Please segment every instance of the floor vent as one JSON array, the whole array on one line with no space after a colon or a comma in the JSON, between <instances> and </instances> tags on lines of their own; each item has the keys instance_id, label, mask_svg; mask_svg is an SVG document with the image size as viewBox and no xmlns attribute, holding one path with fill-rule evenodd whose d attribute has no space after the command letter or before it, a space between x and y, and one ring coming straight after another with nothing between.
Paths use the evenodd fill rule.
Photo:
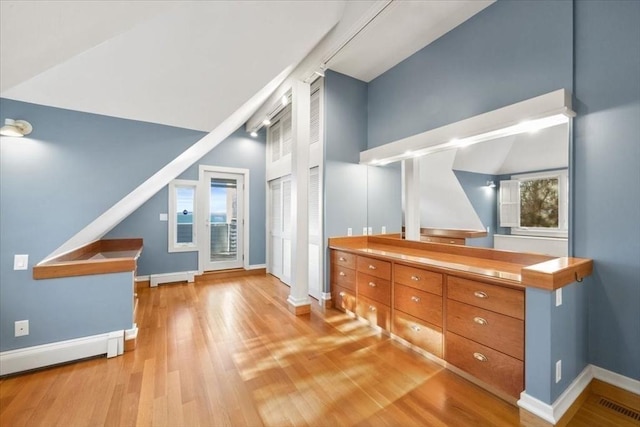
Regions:
<instances>
[{"instance_id":1,"label":"floor vent","mask_svg":"<svg viewBox=\"0 0 640 427\"><path fill-rule=\"evenodd\" d=\"M600 398L599 403L600 405L619 413L636 421L640 421L640 412L627 408L605 398Z\"/></svg>"}]
</instances>

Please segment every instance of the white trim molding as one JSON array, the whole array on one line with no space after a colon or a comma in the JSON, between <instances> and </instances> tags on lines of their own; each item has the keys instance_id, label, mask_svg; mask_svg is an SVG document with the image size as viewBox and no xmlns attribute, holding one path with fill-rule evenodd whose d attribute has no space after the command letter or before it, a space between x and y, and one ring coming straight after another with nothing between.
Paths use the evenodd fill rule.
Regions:
<instances>
[{"instance_id":1,"label":"white trim molding","mask_svg":"<svg viewBox=\"0 0 640 427\"><path fill-rule=\"evenodd\" d=\"M0 353L0 375L5 375L49 366L73 361L94 356L105 355L109 358L122 355L124 351L124 331L114 331L112 332L79 338L7 351Z\"/></svg>"},{"instance_id":2,"label":"white trim molding","mask_svg":"<svg viewBox=\"0 0 640 427\"><path fill-rule=\"evenodd\" d=\"M266 264L255 264L253 265L249 265L248 270L266 269Z\"/></svg>"},{"instance_id":3,"label":"white trim molding","mask_svg":"<svg viewBox=\"0 0 640 427\"><path fill-rule=\"evenodd\" d=\"M525 391L521 393L520 399L517 403L519 407L554 425L558 422L580 395L587 387L593 379L597 379L635 394L640 394L640 381L635 380L593 365L588 364L584 369L558 398L551 404L544 403L536 398L529 395Z\"/></svg>"}]
</instances>

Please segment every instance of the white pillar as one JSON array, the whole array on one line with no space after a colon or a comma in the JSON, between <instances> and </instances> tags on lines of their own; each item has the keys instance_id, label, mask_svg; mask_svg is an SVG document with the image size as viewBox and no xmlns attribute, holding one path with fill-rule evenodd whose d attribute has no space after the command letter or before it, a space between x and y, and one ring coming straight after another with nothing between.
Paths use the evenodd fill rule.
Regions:
<instances>
[{"instance_id":1,"label":"white pillar","mask_svg":"<svg viewBox=\"0 0 640 427\"><path fill-rule=\"evenodd\" d=\"M308 232L308 196L310 129L310 85L301 81L294 81L292 88L292 134L293 138L291 159L292 163L291 182L292 204L292 216L291 251L292 268L291 275L290 294L287 300L290 311L296 315L308 313L310 309L308 278L309 259L308 254L309 241Z\"/></svg>"},{"instance_id":2,"label":"white pillar","mask_svg":"<svg viewBox=\"0 0 640 427\"><path fill-rule=\"evenodd\" d=\"M403 161L404 182L405 184L403 188L405 205L404 210L405 239L410 240L420 240L420 193L419 189L420 177L419 159L415 158Z\"/></svg>"}]
</instances>

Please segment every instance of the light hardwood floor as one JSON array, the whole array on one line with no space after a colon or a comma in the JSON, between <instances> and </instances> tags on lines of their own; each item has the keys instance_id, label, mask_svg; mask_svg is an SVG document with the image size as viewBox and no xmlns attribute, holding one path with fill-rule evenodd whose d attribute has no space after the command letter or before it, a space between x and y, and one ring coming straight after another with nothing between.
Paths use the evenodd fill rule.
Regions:
<instances>
[{"instance_id":1,"label":"light hardwood floor","mask_svg":"<svg viewBox=\"0 0 640 427\"><path fill-rule=\"evenodd\" d=\"M333 308L323 313L316 309L309 315L295 317L286 310L287 288L271 276L249 276L186 284L163 285L157 288L139 288L139 333L137 350L113 359L99 358L6 378L0 380L0 426L244 426L340 426L344 425L417 426L519 426L518 409Z\"/></svg>"}]
</instances>

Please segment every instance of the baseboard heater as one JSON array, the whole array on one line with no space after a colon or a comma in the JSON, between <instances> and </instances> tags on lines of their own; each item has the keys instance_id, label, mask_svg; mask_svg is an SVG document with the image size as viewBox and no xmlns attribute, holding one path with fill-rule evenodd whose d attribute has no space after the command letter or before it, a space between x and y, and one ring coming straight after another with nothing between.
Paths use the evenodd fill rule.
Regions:
<instances>
[{"instance_id":1,"label":"baseboard heater","mask_svg":"<svg viewBox=\"0 0 640 427\"><path fill-rule=\"evenodd\" d=\"M153 274L149 276L150 283L150 287L156 287L160 284L166 283L183 282L194 282L194 277L197 272L191 271L182 272L159 274Z\"/></svg>"}]
</instances>

